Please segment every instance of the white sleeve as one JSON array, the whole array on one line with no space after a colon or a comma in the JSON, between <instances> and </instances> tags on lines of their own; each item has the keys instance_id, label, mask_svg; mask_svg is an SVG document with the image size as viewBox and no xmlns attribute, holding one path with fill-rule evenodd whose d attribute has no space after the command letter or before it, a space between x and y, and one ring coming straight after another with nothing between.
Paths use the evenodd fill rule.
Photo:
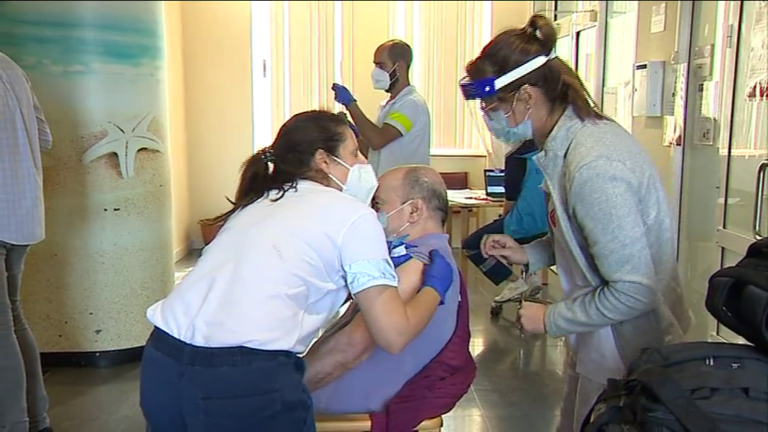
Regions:
<instances>
[{"instance_id":1,"label":"white sleeve","mask_svg":"<svg viewBox=\"0 0 768 432\"><path fill-rule=\"evenodd\" d=\"M423 113L422 107L417 100L411 99L407 99L393 107L387 116L383 121L383 124L388 124L394 127L403 135L404 135L411 131L418 122Z\"/></svg>"},{"instance_id":2,"label":"white sleeve","mask_svg":"<svg viewBox=\"0 0 768 432\"><path fill-rule=\"evenodd\" d=\"M355 219L346 229L342 235L340 241L341 266L345 276L348 289L354 295L370 287L382 285L396 287L398 286L398 278L393 264L390 258L383 229L375 214L372 210L366 212Z\"/></svg>"}]
</instances>

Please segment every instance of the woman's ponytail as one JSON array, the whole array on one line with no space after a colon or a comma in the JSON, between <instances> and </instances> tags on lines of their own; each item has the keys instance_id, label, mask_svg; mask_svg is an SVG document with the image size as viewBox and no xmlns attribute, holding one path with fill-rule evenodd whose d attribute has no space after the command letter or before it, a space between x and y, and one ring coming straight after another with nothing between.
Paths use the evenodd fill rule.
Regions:
<instances>
[{"instance_id":1,"label":"woman's ponytail","mask_svg":"<svg viewBox=\"0 0 768 432\"><path fill-rule=\"evenodd\" d=\"M233 208L216 217L202 221L206 224L222 224L240 210L268 196L273 201L279 201L289 190L296 190L299 180L305 179L317 181L321 183L326 180L325 174L319 171L315 163L315 155L321 150L330 155L339 155L339 149L348 138L348 129L350 125L346 117L323 110L315 110L299 113L291 117L279 130L271 146L261 149L248 158L241 168L240 180L233 200L228 198Z\"/></svg>"},{"instance_id":2,"label":"woman's ponytail","mask_svg":"<svg viewBox=\"0 0 768 432\"><path fill-rule=\"evenodd\" d=\"M552 55L557 39L557 30L550 18L537 14L530 17L525 26L506 30L495 36L482 50L480 56L468 63L466 68L467 74L473 81L491 77L497 77L517 68L537 57ZM537 69L530 72L514 82L500 89L499 99L510 98L525 85L538 88L552 106L571 107L580 120L601 120L606 118L599 110L580 77L569 65L556 56Z\"/></svg>"},{"instance_id":3,"label":"woman's ponytail","mask_svg":"<svg viewBox=\"0 0 768 432\"><path fill-rule=\"evenodd\" d=\"M242 164L240 180L236 192L234 200L228 199L233 207L226 212L205 222L212 224L218 224L226 222L228 218L239 210L262 198L272 187L270 164L274 164L274 158L271 147L265 147L254 154Z\"/></svg>"}]
</instances>

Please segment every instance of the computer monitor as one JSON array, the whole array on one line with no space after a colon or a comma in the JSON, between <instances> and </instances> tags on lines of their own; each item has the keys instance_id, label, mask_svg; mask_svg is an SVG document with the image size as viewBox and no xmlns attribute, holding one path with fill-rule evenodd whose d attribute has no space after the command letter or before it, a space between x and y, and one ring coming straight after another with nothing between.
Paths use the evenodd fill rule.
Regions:
<instances>
[{"instance_id":1,"label":"computer monitor","mask_svg":"<svg viewBox=\"0 0 768 432\"><path fill-rule=\"evenodd\" d=\"M503 169L484 169L485 187L485 193L488 198L492 200L504 200L506 195L505 192L505 175Z\"/></svg>"}]
</instances>

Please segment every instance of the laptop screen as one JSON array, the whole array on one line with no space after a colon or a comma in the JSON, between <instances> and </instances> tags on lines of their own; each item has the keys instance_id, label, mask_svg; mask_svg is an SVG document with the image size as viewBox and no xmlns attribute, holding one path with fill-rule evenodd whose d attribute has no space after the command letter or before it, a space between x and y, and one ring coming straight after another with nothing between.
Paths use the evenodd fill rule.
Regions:
<instances>
[{"instance_id":1,"label":"laptop screen","mask_svg":"<svg viewBox=\"0 0 768 432\"><path fill-rule=\"evenodd\" d=\"M504 170L498 169L484 169L485 183L485 192L487 197L494 199L505 199L505 179Z\"/></svg>"}]
</instances>

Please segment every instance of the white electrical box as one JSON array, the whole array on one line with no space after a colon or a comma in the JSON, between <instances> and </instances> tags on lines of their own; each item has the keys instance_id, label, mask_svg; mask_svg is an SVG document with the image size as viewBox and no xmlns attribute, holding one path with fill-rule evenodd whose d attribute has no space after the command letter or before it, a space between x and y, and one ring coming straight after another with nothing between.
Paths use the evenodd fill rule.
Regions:
<instances>
[{"instance_id":1,"label":"white electrical box","mask_svg":"<svg viewBox=\"0 0 768 432\"><path fill-rule=\"evenodd\" d=\"M647 61L649 62L638 63L634 65L633 84L634 88L633 103L633 117L658 117L662 116L664 84L664 73L665 61Z\"/></svg>"}]
</instances>

